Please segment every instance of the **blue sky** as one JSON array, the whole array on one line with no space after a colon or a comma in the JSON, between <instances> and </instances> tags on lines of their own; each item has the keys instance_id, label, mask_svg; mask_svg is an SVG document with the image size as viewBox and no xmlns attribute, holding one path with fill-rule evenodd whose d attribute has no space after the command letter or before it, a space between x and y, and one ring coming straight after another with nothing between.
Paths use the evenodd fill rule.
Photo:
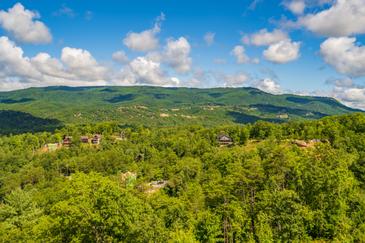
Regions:
<instances>
[{"instance_id":1,"label":"blue sky","mask_svg":"<svg viewBox=\"0 0 365 243\"><path fill-rule=\"evenodd\" d=\"M19 1L1 0L0 8L0 90L9 90L34 86L61 85L149 85L198 87L233 86L253 86L272 93L293 93L332 96L351 106L365 108L365 90L363 86L365 73L365 0L241 0L221 1L141 0L125 1L119 0L89 1L79 0L65 1L29 0Z\"/></svg>"}]
</instances>

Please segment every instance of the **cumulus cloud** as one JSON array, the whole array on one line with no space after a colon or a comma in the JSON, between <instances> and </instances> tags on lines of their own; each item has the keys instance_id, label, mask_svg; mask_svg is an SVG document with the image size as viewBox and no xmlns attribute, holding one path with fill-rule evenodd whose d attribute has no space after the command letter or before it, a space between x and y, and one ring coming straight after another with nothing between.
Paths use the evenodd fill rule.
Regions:
<instances>
[{"instance_id":1,"label":"cumulus cloud","mask_svg":"<svg viewBox=\"0 0 365 243\"><path fill-rule=\"evenodd\" d=\"M365 87L354 84L353 80L349 78L344 78L340 79L336 79L327 81L328 85L329 84L335 85L329 95L339 100L345 104L351 107L363 109L365 109Z\"/></svg>"},{"instance_id":2,"label":"cumulus cloud","mask_svg":"<svg viewBox=\"0 0 365 243\"><path fill-rule=\"evenodd\" d=\"M175 86L179 84L179 80L174 77L167 77L167 75L161 68L160 63L156 62L145 57L138 57L131 61L125 68L122 72L119 78L121 83L128 84L145 84L149 85L170 86Z\"/></svg>"},{"instance_id":3,"label":"cumulus cloud","mask_svg":"<svg viewBox=\"0 0 365 243\"><path fill-rule=\"evenodd\" d=\"M107 73L107 68L103 66L98 64L98 63L91 54L91 53L86 50L74 48L66 47L62 49L61 59L63 63L64 63L68 71L76 75L79 79L92 80L101 80L105 78Z\"/></svg>"},{"instance_id":4,"label":"cumulus cloud","mask_svg":"<svg viewBox=\"0 0 365 243\"><path fill-rule=\"evenodd\" d=\"M36 79L41 77L41 73L37 71L31 63L28 57L24 57L24 53L21 48L16 46L15 43L9 40L8 37L0 37L0 76L3 77L10 77L8 78L17 77L24 80L31 79Z\"/></svg>"},{"instance_id":5,"label":"cumulus cloud","mask_svg":"<svg viewBox=\"0 0 365 243\"><path fill-rule=\"evenodd\" d=\"M331 37L333 38L329 38L322 43L320 47L320 52L326 63L327 63L334 67L339 73L346 74L350 76L355 77L365 76L365 47L356 45L356 38L342 37L337 38Z\"/></svg>"},{"instance_id":6,"label":"cumulus cloud","mask_svg":"<svg viewBox=\"0 0 365 243\"><path fill-rule=\"evenodd\" d=\"M284 2L285 7L288 9L293 13L297 15L302 15L306 7L306 4L304 0L293 0Z\"/></svg>"},{"instance_id":7,"label":"cumulus cloud","mask_svg":"<svg viewBox=\"0 0 365 243\"><path fill-rule=\"evenodd\" d=\"M266 46L277 43L281 41L289 39L287 33L281 30L277 29L276 29L271 32L270 32L266 29L262 29L259 31L249 36L244 36L241 41L245 44L252 44L256 46Z\"/></svg>"},{"instance_id":8,"label":"cumulus cloud","mask_svg":"<svg viewBox=\"0 0 365 243\"><path fill-rule=\"evenodd\" d=\"M33 86L66 85L76 86L77 85L96 85L107 84L108 76L107 68L97 63L90 53L85 50L67 47L62 50L61 60L52 57L46 53L40 53L32 58L24 56L23 50L6 37L0 37L0 88L8 90L9 89L21 88Z\"/></svg>"},{"instance_id":9,"label":"cumulus cloud","mask_svg":"<svg viewBox=\"0 0 365 243\"><path fill-rule=\"evenodd\" d=\"M63 63L59 60L55 58L53 58L47 53L40 53L35 56L35 57L31 58L31 62L32 66L38 70L38 71L44 75L48 75L48 76L60 78L65 79L73 79L74 77L73 75L65 70L64 67Z\"/></svg>"},{"instance_id":10,"label":"cumulus cloud","mask_svg":"<svg viewBox=\"0 0 365 243\"><path fill-rule=\"evenodd\" d=\"M269 93L276 94L277 94L281 93L281 89L280 85L273 80L268 78L260 80L259 80L254 83L254 86L259 89Z\"/></svg>"},{"instance_id":11,"label":"cumulus cloud","mask_svg":"<svg viewBox=\"0 0 365 243\"><path fill-rule=\"evenodd\" d=\"M289 40L284 40L277 43L270 45L263 53L265 59L274 63L276 63L281 64L290 62L296 60L300 55L300 43L298 42L293 42Z\"/></svg>"},{"instance_id":12,"label":"cumulus cloud","mask_svg":"<svg viewBox=\"0 0 365 243\"><path fill-rule=\"evenodd\" d=\"M279 29L275 29L270 32L266 29L262 29L256 33L249 35L247 35L242 38L242 42L245 44L251 44L257 46L269 46L265 51L264 49L263 55L265 59L272 62L281 64L289 62L297 59L300 55L300 43L291 41L287 33ZM241 51L242 52L241 48L236 50L238 55ZM258 63L259 59L255 59L251 62ZM245 60L241 54L241 60Z\"/></svg>"},{"instance_id":13,"label":"cumulus cloud","mask_svg":"<svg viewBox=\"0 0 365 243\"><path fill-rule=\"evenodd\" d=\"M347 36L357 34L365 34L365 0L336 0L330 8L324 10L317 13L307 15L299 18L298 23L314 33L319 34L324 36L335 37Z\"/></svg>"},{"instance_id":14,"label":"cumulus cloud","mask_svg":"<svg viewBox=\"0 0 365 243\"><path fill-rule=\"evenodd\" d=\"M169 39L165 48L163 55L163 61L173 68L176 72L181 73L186 73L190 71L191 70L192 60L190 56L191 47L189 43L186 38L182 37L180 37L180 38L176 40L172 39Z\"/></svg>"},{"instance_id":15,"label":"cumulus cloud","mask_svg":"<svg viewBox=\"0 0 365 243\"><path fill-rule=\"evenodd\" d=\"M247 63L250 61L249 57L246 55L244 46L238 45L236 46L235 46L231 52L232 55L235 56L236 60L236 62L240 64Z\"/></svg>"},{"instance_id":16,"label":"cumulus cloud","mask_svg":"<svg viewBox=\"0 0 365 243\"><path fill-rule=\"evenodd\" d=\"M125 52L123 51L117 51L112 54L112 59L116 62L123 64L127 63L129 59L128 58Z\"/></svg>"},{"instance_id":17,"label":"cumulus cloud","mask_svg":"<svg viewBox=\"0 0 365 243\"><path fill-rule=\"evenodd\" d=\"M123 42L128 48L133 50L136 51L145 52L155 50L159 45L159 41L156 34L160 33L161 29L161 24L165 19L165 15L162 13L156 20L154 27L151 29L146 30L138 33L139 32L132 32L128 33L126 37L124 38Z\"/></svg>"},{"instance_id":18,"label":"cumulus cloud","mask_svg":"<svg viewBox=\"0 0 365 243\"><path fill-rule=\"evenodd\" d=\"M215 39L215 35L217 34L210 32L209 32L205 34L204 39L204 40L208 46L210 46L214 43Z\"/></svg>"},{"instance_id":19,"label":"cumulus cloud","mask_svg":"<svg viewBox=\"0 0 365 243\"><path fill-rule=\"evenodd\" d=\"M14 36L18 40L22 42L35 44L39 44L48 43L52 41L52 36L49 30L45 24L39 21L40 15L36 12L25 9L21 3L17 3L11 8L6 11L0 11L0 24L3 28Z\"/></svg>"}]
</instances>

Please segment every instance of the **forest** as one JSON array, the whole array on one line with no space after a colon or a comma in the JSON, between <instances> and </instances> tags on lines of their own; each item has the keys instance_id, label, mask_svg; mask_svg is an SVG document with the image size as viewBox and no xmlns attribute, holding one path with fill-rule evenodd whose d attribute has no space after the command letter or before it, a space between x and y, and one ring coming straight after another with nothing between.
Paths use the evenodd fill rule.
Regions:
<instances>
[{"instance_id":1,"label":"forest","mask_svg":"<svg viewBox=\"0 0 365 243\"><path fill-rule=\"evenodd\" d=\"M85 125L69 125L50 131L0 136L0 242L312 242L365 242L365 115L360 112L348 115L325 117L319 120L307 121L293 121L277 124L264 121L243 125L238 124L208 127L192 125L152 128L141 125L121 125L112 121ZM229 137L232 143L223 146L217 138L220 134ZM97 134L102 138L95 143L88 140ZM61 144L64 138L69 139L69 144Z\"/></svg>"},{"instance_id":2,"label":"forest","mask_svg":"<svg viewBox=\"0 0 365 243\"><path fill-rule=\"evenodd\" d=\"M214 126L252 123L259 120L274 122L285 122L293 120L311 120L333 115L348 114L361 111L344 105L333 98L323 97L300 96L289 94L274 95L252 87L226 88L212 88L202 89L177 87L129 86L82 87L52 86L51 87L33 88L4 92L0 92L0 134L5 134L36 131L51 131L64 125L97 123L104 122L115 122L125 124L134 124L153 127L195 125Z\"/></svg>"}]
</instances>

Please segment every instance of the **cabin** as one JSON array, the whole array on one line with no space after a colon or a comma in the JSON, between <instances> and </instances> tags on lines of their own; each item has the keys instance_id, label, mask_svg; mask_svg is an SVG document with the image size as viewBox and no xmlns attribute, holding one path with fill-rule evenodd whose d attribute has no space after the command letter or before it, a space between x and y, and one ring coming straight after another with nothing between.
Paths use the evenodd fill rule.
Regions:
<instances>
[{"instance_id":1,"label":"cabin","mask_svg":"<svg viewBox=\"0 0 365 243\"><path fill-rule=\"evenodd\" d=\"M99 134L95 134L91 140L91 143L95 145L101 144L100 143L101 139L101 135Z\"/></svg>"},{"instance_id":2,"label":"cabin","mask_svg":"<svg viewBox=\"0 0 365 243\"><path fill-rule=\"evenodd\" d=\"M222 134L217 137L218 143L219 145L224 146L232 145L233 143L232 137L231 139L228 135Z\"/></svg>"},{"instance_id":3,"label":"cabin","mask_svg":"<svg viewBox=\"0 0 365 243\"><path fill-rule=\"evenodd\" d=\"M89 139L88 136L81 136L80 139L81 143L89 143Z\"/></svg>"},{"instance_id":4,"label":"cabin","mask_svg":"<svg viewBox=\"0 0 365 243\"><path fill-rule=\"evenodd\" d=\"M64 145L62 146L69 147L70 147L70 146L72 143L72 137L70 136L66 136L66 134L63 138L62 144Z\"/></svg>"}]
</instances>

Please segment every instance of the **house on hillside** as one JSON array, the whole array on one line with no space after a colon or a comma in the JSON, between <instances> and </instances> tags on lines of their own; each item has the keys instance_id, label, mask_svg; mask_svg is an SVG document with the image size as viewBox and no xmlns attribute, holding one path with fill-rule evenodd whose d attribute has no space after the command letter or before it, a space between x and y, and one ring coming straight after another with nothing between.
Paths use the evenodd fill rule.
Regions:
<instances>
[{"instance_id":1,"label":"house on hillside","mask_svg":"<svg viewBox=\"0 0 365 243\"><path fill-rule=\"evenodd\" d=\"M89 143L89 139L88 136L81 136L80 139L81 143Z\"/></svg>"},{"instance_id":2,"label":"house on hillside","mask_svg":"<svg viewBox=\"0 0 365 243\"><path fill-rule=\"evenodd\" d=\"M217 141L218 139L218 144L222 146L226 146L234 144L233 143L233 142L232 138L227 135L223 134L219 135L218 134Z\"/></svg>"},{"instance_id":3,"label":"house on hillside","mask_svg":"<svg viewBox=\"0 0 365 243\"><path fill-rule=\"evenodd\" d=\"M67 147L71 147L70 146L72 143L72 137L70 136L65 135L63 138L62 145L63 143L63 146Z\"/></svg>"},{"instance_id":4,"label":"house on hillside","mask_svg":"<svg viewBox=\"0 0 365 243\"><path fill-rule=\"evenodd\" d=\"M100 143L101 139L101 135L99 134L95 134L91 140L91 143L95 145L101 144Z\"/></svg>"}]
</instances>

